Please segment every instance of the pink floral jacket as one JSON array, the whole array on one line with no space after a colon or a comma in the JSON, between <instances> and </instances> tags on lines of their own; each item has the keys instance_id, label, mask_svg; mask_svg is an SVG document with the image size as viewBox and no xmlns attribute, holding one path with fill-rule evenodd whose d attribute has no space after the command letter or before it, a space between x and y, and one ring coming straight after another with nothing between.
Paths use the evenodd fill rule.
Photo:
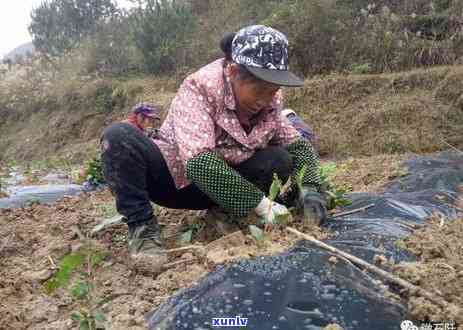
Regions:
<instances>
[{"instance_id":1,"label":"pink floral jacket","mask_svg":"<svg viewBox=\"0 0 463 330\"><path fill-rule=\"evenodd\" d=\"M264 148L270 145L278 145L287 146L300 138L300 134L286 118L280 114L282 107L282 94L278 92L269 111L258 121L249 134L245 132L237 118L235 99L230 85L228 70L223 68L224 59L219 59L202 68L185 79L171 105L167 116L161 128L158 136L153 140L160 149L165 159L172 176L178 189L190 184L186 177L186 165L187 161L206 151L212 151L231 165L236 165L250 158L256 150Z\"/></svg>"}]
</instances>

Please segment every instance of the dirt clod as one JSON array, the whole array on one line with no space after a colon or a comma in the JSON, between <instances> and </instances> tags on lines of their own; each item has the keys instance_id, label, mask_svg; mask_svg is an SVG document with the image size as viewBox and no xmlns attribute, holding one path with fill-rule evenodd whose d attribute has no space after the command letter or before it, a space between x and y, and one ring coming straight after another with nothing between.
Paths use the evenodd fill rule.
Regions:
<instances>
[{"instance_id":1,"label":"dirt clod","mask_svg":"<svg viewBox=\"0 0 463 330\"><path fill-rule=\"evenodd\" d=\"M107 190L63 199L52 205L37 205L28 208L0 211L0 223L8 223L8 226L0 226L0 247L5 246L0 251L0 329L67 329L76 328L77 324L69 318L72 312L81 308L80 302L73 298L71 291L83 269L76 270L71 277L71 283L49 295L44 293L45 282L57 271L54 265L59 268L64 256L82 251L82 240L74 233L77 226L85 238L105 217L102 206L113 205L114 199ZM179 290L192 286L219 264L232 262L239 259L279 253L287 249L295 243L294 238L287 235L284 230L276 228L270 232L264 246L257 246L255 240L247 234L246 227L219 239L217 232L206 225L190 246L179 248L177 234L192 224L202 224L201 215L196 211L187 211L160 209L158 217L172 237L167 248L175 251L166 253L170 267L161 270L150 267L148 263L134 264L127 251L126 226L122 224L105 228L105 235L96 235L91 241L98 253L106 257L94 270L94 295L98 301L105 298L110 298L102 307L111 329L146 329L145 314L155 309ZM325 231L314 227L311 235L321 239L327 236ZM295 223L296 228L302 224Z\"/></svg>"},{"instance_id":2,"label":"dirt clod","mask_svg":"<svg viewBox=\"0 0 463 330\"><path fill-rule=\"evenodd\" d=\"M37 271L30 271L26 272L23 274L23 278L31 283L35 283L36 282L40 283L44 282L52 277L55 272L49 268Z\"/></svg>"},{"instance_id":3,"label":"dirt clod","mask_svg":"<svg viewBox=\"0 0 463 330\"><path fill-rule=\"evenodd\" d=\"M338 258L334 256L330 256L332 257L329 257L328 261L331 263L336 264L338 263Z\"/></svg>"},{"instance_id":4,"label":"dirt clod","mask_svg":"<svg viewBox=\"0 0 463 330\"><path fill-rule=\"evenodd\" d=\"M388 262L387 258L383 255L375 255L373 259L374 263L377 265L384 265Z\"/></svg>"}]
</instances>

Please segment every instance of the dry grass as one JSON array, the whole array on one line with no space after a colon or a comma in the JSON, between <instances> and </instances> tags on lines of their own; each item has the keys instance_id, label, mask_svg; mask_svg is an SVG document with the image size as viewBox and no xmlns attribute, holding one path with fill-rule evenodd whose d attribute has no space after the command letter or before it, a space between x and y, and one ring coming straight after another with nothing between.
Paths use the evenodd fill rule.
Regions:
<instances>
[{"instance_id":1,"label":"dry grass","mask_svg":"<svg viewBox=\"0 0 463 330\"><path fill-rule=\"evenodd\" d=\"M124 79L78 78L61 81L52 81L36 86L20 79L10 83L3 81L0 96L0 112L5 111L4 120L0 125L0 147L3 159L28 160L42 159L54 156L65 157L75 162L79 162L96 153L99 137L103 129L110 123L120 120L125 117L135 103L142 101L149 101L162 105L166 110L174 94L177 82L176 77L162 78L142 77L138 76ZM7 111L10 107L14 108L14 113ZM2 103L8 105L5 109L1 108ZM40 97L35 97L38 92Z\"/></svg>"},{"instance_id":2,"label":"dry grass","mask_svg":"<svg viewBox=\"0 0 463 330\"><path fill-rule=\"evenodd\" d=\"M377 155L370 157L349 158L336 162L337 168L331 179L336 186L349 188L353 191L358 192L380 192L384 185L389 181L407 174L407 171L401 166L402 162L411 157L411 154L391 155L386 154L384 155Z\"/></svg>"},{"instance_id":3,"label":"dry grass","mask_svg":"<svg viewBox=\"0 0 463 330\"><path fill-rule=\"evenodd\" d=\"M289 105L297 111L313 126L321 141L321 154L338 157L411 152L422 153L438 151L446 148L442 142L442 138L457 146L462 146L461 131L463 120L461 115L463 100L463 68L458 66L416 70L402 73L375 75L354 75L346 76L336 75L321 79L308 80L302 89L288 91L287 97Z\"/></svg>"},{"instance_id":4,"label":"dry grass","mask_svg":"<svg viewBox=\"0 0 463 330\"><path fill-rule=\"evenodd\" d=\"M447 148L442 139L457 147L462 148L461 129L463 125L463 66L447 66L392 74L372 75L335 75L307 80L304 88L287 91L287 104L300 113L314 128L320 139L320 150L322 155L337 159L353 156L357 157L410 152L417 153L433 152ZM161 77L139 76L122 79L98 79L86 81L84 88L72 80L55 87L44 87L39 99L34 97L36 90L28 91L26 87L16 90L28 100L43 100L38 103L27 101L27 108L21 109L19 103L15 114L1 126L0 145L4 159L30 160L52 156L71 157L76 152L76 161L94 151L101 131L105 126L124 117L134 103L144 100L160 104L167 110L178 86L178 77ZM117 102L116 108L109 112L99 110L91 103L98 98L97 88L111 91ZM121 89L125 98L117 98ZM4 88L0 96L6 96Z\"/></svg>"}]
</instances>

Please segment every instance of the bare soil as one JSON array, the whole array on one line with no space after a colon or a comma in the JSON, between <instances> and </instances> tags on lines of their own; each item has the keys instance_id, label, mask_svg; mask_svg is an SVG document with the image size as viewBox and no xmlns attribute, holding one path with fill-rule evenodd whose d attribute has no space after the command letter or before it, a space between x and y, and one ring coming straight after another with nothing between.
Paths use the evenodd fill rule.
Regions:
<instances>
[{"instance_id":1,"label":"bare soil","mask_svg":"<svg viewBox=\"0 0 463 330\"><path fill-rule=\"evenodd\" d=\"M100 221L104 212L113 202L113 198L107 191L65 198L53 205L40 205L14 210L0 210L0 329L63 329L78 328L77 323L70 318L71 313L82 309L83 303L72 297L71 288L83 276L78 273L84 270L75 271L68 286L59 288L49 295L45 289L46 283L56 272L63 257L82 250L83 243L75 232L86 234ZM219 237L217 233L204 237L197 236L201 240L194 243L197 248L169 253L171 267L158 275L134 269L127 252L125 239L126 225L116 225L90 241L91 247L106 258L92 272L92 282L95 287L92 295L95 300L111 297L110 301L101 308L107 319L107 329L144 329L146 324L143 317L181 289L191 286L220 263L226 263L237 259L254 257L260 255L277 253L289 248L295 239L282 230L276 229L269 233L269 237L261 247L245 230L215 241ZM159 218L170 234L183 230L188 224L200 222L202 213L160 209ZM322 239L327 236L318 227L304 230ZM211 232L206 225L203 232ZM176 248L172 241L170 248ZM303 230L296 222L297 229Z\"/></svg>"},{"instance_id":2,"label":"bare soil","mask_svg":"<svg viewBox=\"0 0 463 330\"><path fill-rule=\"evenodd\" d=\"M461 118L455 115L461 111L463 105L462 82L463 70L461 66L442 66L397 73L374 75L333 75L307 80L303 88L286 90L287 105L297 111L313 128L320 140L320 154L339 157L346 156L370 156L378 154L411 152L428 153L448 148L441 139L461 149Z\"/></svg>"},{"instance_id":3,"label":"bare soil","mask_svg":"<svg viewBox=\"0 0 463 330\"><path fill-rule=\"evenodd\" d=\"M304 88L285 90L286 104L297 112L312 126L320 141L320 153L331 157L370 156L379 154L412 152L423 153L439 151L448 147L443 140L457 147L462 148L461 133L462 120L459 114L463 106L462 87L463 65L427 68L391 74L369 75L335 75L307 80ZM17 78L0 82L0 103L9 104L10 100L25 97L25 101L18 105L18 113L14 112L0 124L0 149L4 150L1 156L4 160L14 159L23 161L59 155L67 160L78 161L85 160L97 152L98 139L104 127L125 116L132 105L139 101L152 101L167 108L175 94L181 77L156 78L150 77L128 78L120 81L116 79L92 79L83 81L66 79L55 82L39 91L33 80ZM117 108L107 112L95 109L97 91L103 86L112 88L111 100L117 103ZM39 100L44 100L32 108L28 108L29 104L35 105ZM120 93L128 97L123 103ZM95 100L90 106L88 100Z\"/></svg>"},{"instance_id":4,"label":"bare soil","mask_svg":"<svg viewBox=\"0 0 463 330\"><path fill-rule=\"evenodd\" d=\"M279 253L291 247L296 238L277 228L271 231L263 244L258 244L247 231L247 223L243 223L225 236L205 220L204 212L175 210L161 208L157 211L168 245L169 267L159 274L137 268L131 263L126 247L126 225L117 225L102 232L87 242L105 259L92 271L91 281L94 286L92 298L95 302L108 297L108 301L100 307L107 319L107 329L142 329L146 328L145 315L156 308L177 292L194 284L219 264L228 263L239 259ZM82 279L82 268L72 273L70 284L51 293L46 292L47 282L56 275L64 256L82 251L84 244L77 233L88 234L101 220L114 215L114 198L106 191L71 197L66 197L52 205L39 205L13 210L0 210L0 329L77 329L79 324L71 319L71 314L86 307L86 303L75 299L71 293L72 287ZM396 274L428 290L439 292L453 306L451 310L444 310L412 294L406 296L412 316L420 320L454 320L462 324L463 291L463 218L452 223L437 218L431 220L430 224L403 241L404 246L418 256L418 261L413 263L401 263L392 267ZM405 174L399 165L408 155L380 155L370 158L351 158L337 163L338 169L333 178L334 183L348 185L355 191L379 191L384 183ZM179 250L178 235L190 228L200 228L191 246ZM291 225L321 240L330 235L316 227L305 227L297 219Z\"/></svg>"},{"instance_id":5,"label":"bare soil","mask_svg":"<svg viewBox=\"0 0 463 330\"><path fill-rule=\"evenodd\" d=\"M412 293L408 295L408 307L412 316L421 321L436 321L443 322L452 320L459 324L463 324L463 218L454 221L450 221L436 217L431 219L429 225L416 231L413 235L403 240L404 247L413 253L418 257L418 262L400 263L393 268L395 274L431 292L437 293L453 306L444 310L423 298L417 296Z\"/></svg>"}]
</instances>

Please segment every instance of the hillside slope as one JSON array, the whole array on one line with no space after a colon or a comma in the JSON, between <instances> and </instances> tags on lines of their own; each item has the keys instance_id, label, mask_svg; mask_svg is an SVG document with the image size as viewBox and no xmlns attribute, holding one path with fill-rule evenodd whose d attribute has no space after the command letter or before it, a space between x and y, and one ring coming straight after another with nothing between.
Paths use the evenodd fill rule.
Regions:
<instances>
[{"instance_id":1,"label":"hillside slope","mask_svg":"<svg viewBox=\"0 0 463 330\"><path fill-rule=\"evenodd\" d=\"M449 148L443 140L455 146L461 146L463 142L461 131L463 124L463 66L451 66L447 67L438 67L391 74L373 75L330 76L323 79L307 80L304 88L287 93L288 105L299 111L320 136L322 154L342 156L349 155L370 155L386 153L416 152L421 153L436 151Z\"/></svg>"},{"instance_id":2,"label":"hillside slope","mask_svg":"<svg viewBox=\"0 0 463 330\"><path fill-rule=\"evenodd\" d=\"M295 109L312 125L319 136L322 154L337 157L409 152L426 153L449 148L443 140L457 147L463 146L461 131L463 127L463 66L448 66L392 74L374 75L333 75L323 78L307 80L303 88L286 91L287 105ZM95 150L97 140L103 128L108 124L123 117L131 105L141 100L157 102L167 107L176 92L173 83L149 77L122 80L93 80L80 85L58 86L41 91L42 95L25 98L15 97L14 103L0 127L0 145L3 159L30 160L53 156L64 157L78 161L85 157L90 150Z\"/></svg>"}]
</instances>

